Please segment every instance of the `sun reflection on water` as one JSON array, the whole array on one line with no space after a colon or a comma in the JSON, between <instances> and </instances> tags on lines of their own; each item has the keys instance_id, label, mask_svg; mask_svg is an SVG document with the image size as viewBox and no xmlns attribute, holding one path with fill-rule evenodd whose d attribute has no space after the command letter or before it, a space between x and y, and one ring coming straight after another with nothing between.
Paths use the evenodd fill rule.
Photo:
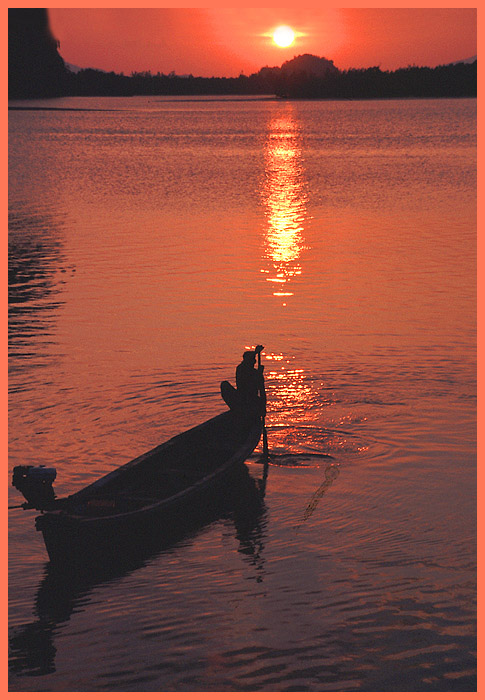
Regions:
<instances>
[{"instance_id":1,"label":"sun reflection on water","mask_svg":"<svg viewBox=\"0 0 485 700\"><path fill-rule=\"evenodd\" d=\"M266 215L266 228L264 238L264 261L269 263L268 268L261 271L273 286L273 296L285 298L293 296L294 292L289 287L288 283L302 272L300 259L304 246L303 232L306 215L307 194L301 155L299 127L290 105L285 113L272 118L269 124L265 150L265 182L262 194Z\"/></svg>"},{"instance_id":2,"label":"sun reflection on water","mask_svg":"<svg viewBox=\"0 0 485 700\"><path fill-rule=\"evenodd\" d=\"M269 409L266 422L269 432L270 453L272 454L272 463L292 469L305 468L320 468L328 466L324 461L331 458L333 465L344 456L348 457L368 449L368 445L354 431L354 426L367 421L367 416L361 410L348 413L348 409L323 376L303 368L295 356L275 352L265 356L265 374Z\"/></svg>"},{"instance_id":3,"label":"sun reflection on water","mask_svg":"<svg viewBox=\"0 0 485 700\"><path fill-rule=\"evenodd\" d=\"M271 411L276 420L293 424L310 419L309 413L318 409L318 388L307 377L306 373L303 369L292 367L292 361L281 355L266 355L266 378L270 393Z\"/></svg>"}]
</instances>

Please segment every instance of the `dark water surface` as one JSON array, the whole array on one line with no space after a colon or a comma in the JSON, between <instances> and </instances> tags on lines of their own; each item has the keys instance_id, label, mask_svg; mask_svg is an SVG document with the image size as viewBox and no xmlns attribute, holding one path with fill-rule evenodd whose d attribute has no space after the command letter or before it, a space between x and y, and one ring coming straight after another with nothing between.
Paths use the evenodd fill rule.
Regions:
<instances>
[{"instance_id":1,"label":"dark water surface","mask_svg":"<svg viewBox=\"0 0 485 700\"><path fill-rule=\"evenodd\" d=\"M268 432L272 461L265 483L258 447L234 496L211 519L169 540L165 537L135 559L81 573L52 569L31 512L10 510L10 689L14 691L473 691L476 682L475 237L476 100L427 100L348 102L71 98L40 103L57 110L10 111L9 299L10 303L10 465L43 463L57 468L56 494L64 496L174 435L224 410L218 391L220 380L231 379L244 347L263 342L269 402ZM22 497L10 487L9 504L20 503Z\"/></svg>"}]
</instances>

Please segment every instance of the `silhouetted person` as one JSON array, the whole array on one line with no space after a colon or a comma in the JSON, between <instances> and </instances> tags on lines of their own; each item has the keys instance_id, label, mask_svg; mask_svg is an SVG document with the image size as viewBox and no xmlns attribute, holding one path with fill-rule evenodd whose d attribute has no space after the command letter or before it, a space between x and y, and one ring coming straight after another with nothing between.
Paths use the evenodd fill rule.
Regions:
<instances>
[{"instance_id":1,"label":"silhouetted person","mask_svg":"<svg viewBox=\"0 0 485 700\"><path fill-rule=\"evenodd\" d=\"M264 346L258 345L254 351L245 351L243 354L243 361L237 366L236 373L236 383L238 395L241 407L251 413L255 413L261 416L266 416L266 396L263 372L265 367L260 365L256 369L256 355L260 353Z\"/></svg>"},{"instance_id":2,"label":"silhouetted person","mask_svg":"<svg viewBox=\"0 0 485 700\"><path fill-rule=\"evenodd\" d=\"M247 416L255 416L264 417L266 414L266 396L263 372L265 367L260 364L260 353L263 348L263 345L258 345L255 350L243 352L243 361L236 367L236 381L237 389L232 386L228 381L221 382L221 394L223 399L232 411ZM256 354L258 357L258 368L255 368Z\"/></svg>"}]
</instances>

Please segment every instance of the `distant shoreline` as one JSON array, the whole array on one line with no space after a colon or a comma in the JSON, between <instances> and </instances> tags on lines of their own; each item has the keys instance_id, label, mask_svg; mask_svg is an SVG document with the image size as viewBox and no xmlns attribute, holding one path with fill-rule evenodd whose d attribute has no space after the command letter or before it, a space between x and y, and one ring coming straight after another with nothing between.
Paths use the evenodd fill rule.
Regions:
<instances>
[{"instance_id":1,"label":"distant shoreline","mask_svg":"<svg viewBox=\"0 0 485 700\"><path fill-rule=\"evenodd\" d=\"M85 112L87 111L94 112L118 111L118 110L94 108L80 108L48 107L38 106L40 107L32 106L27 107L17 106L8 106L8 111L54 111ZM37 99L46 99L44 98L34 98ZM62 98L52 98L55 99L64 99Z\"/></svg>"},{"instance_id":2,"label":"distant shoreline","mask_svg":"<svg viewBox=\"0 0 485 700\"><path fill-rule=\"evenodd\" d=\"M176 103L239 102L350 102L389 101L396 100L400 101L425 100L446 100L477 99L476 95L454 96L424 96L380 97L336 98L326 97L285 97L273 96L252 98L246 95L230 97L223 95L216 95L209 97L204 95L182 96L157 96L158 99L151 100L152 103L162 103L171 102ZM70 112L108 112L125 111L121 109L101 108L65 107L8 105L8 111L47 111ZM134 95L130 96L120 95L94 95L86 96L74 95L49 98L25 98L26 102L67 99L129 99L139 97L154 97L151 95ZM15 101L23 101L17 97ZM199 97L201 99L193 99Z\"/></svg>"}]
</instances>

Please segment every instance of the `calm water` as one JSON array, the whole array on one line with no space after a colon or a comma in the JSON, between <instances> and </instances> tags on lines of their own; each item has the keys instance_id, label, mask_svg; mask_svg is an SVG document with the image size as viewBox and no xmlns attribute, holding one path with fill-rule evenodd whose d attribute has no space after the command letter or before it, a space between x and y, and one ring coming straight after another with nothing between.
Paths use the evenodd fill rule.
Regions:
<instances>
[{"instance_id":1,"label":"calm water","mask_svg":"<svg viewBox=\"0 0 485 700\"><path fill-rule=\"evenodd\" d=\"M222 378L231 380L244 347L263 342L269 402L268 432L273 461L264 485L258 450L247 463L251 488L211 521L113 571L80 575L52 570L31 512L10 510L10 689L16 691L427 691L474 690L475 675L475 391L475 100L337 102L72 98L41 103L69 110L10 111L10 421L9 474L15 464L43 463L57 468L56 494L65 495L170 437L224 410L217 388ZM20 503L21 496L10 486L9 504Z\"/></svg>"}]
</instances>

